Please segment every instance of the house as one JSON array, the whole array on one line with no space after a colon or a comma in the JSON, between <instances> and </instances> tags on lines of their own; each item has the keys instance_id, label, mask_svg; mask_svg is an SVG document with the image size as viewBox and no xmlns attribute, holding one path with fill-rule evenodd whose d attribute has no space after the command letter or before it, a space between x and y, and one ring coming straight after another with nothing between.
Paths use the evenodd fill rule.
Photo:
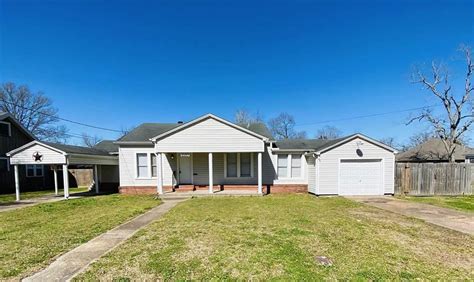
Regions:
<instances>
[{"instance_id":1,"label":"house","mask_svg":"<svg viewBox=\"0 0 474 282\"><path fill-rule=\"evenodd\" d=\"M13 193L15 189L14 173L6 153L21 146L37 139L33 135L16 120L11 114L4 112L0 112L0 194ZM28 190L36 190L51 187L53 178L51 172L44 168L42 165L33 164L24 167L23 169L19 171L19 180L24 187Z\"/></svg>"},{"instance_id":2,"label":"house","mask_svg":"<svg viewBox=\"0 0 474 282\"><path fill-rule=\"evenodd\" d=\"M423 163L429 162L431 163L448 162L448 158L446 149L442 140L440 139L433 138L409 150L400 153L396 155L396 162L410 162ZM456 144L454 154L455 161L459 163L468 162L474 157L473 150L470 148L461 144Z\"/></svg>"},{"instance_id":3,"label":"house","mask_svg":"<svg viewBox=\"0 0 474 282\"><path fill-rule=\"evenodd\" d=\"M211 114L207 114L186 123L144 123L116 141L118 152L121 193L165 193L171 191L203 190L211 193L222 190L251 189L260 194L282 192L307 192L318 195L381 195L394 193L394 182L395 150L373 139L361 134L355 134L334 140L293 140L275 141L263 124L256 124L243 127Z\"/></svg>"}]
</instances>

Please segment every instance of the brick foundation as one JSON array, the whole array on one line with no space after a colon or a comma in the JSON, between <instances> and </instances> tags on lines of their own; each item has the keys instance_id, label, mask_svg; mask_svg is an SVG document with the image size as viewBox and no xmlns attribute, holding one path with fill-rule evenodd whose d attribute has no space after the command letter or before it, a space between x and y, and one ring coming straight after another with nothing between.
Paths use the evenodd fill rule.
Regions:
<instances>
[{"instance_id":1,"label":"brick foundation","mask_svg":"<svg viewBox=\"0 0 474 282\"><path fill-rule=\"evenodd\" d=\"M308 193L308 188L306 184L278 184L274 185L263 185L263 193L266 194L295 193ZM118 191L122 194L157 194L156 186L122 186ZM215 185L214 190L215 191L219 190L224 191L231 191L258 190L257 185ZM207 191L209 186L203 185L181 185L181 187L175 189L176 192L188 192L196 190L199 191ZM170 186L166 186L162 188L166 192L173 191L173 188Z\"/></svg>"},{"instance_id":2,"label":"brick foundation","mask_svg":"<svg viewBox=\"0 0 474 282\"><path fill-rule=\"evenodd\" d=\"M137 194L157 194L157 187L155 186L123 186L119 187L119 193L124 194L132 194L130 195ZM164 188L163 186L163 191L168 192L166 191L171 191L173 190L171 186L165 186Z\"/></svg>"}]
</instances>

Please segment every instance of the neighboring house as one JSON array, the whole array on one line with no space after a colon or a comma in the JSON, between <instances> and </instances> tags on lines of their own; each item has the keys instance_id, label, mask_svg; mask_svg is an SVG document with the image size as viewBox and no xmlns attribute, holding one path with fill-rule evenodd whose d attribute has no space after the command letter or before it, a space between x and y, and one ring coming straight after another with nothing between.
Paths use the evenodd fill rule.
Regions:
<instances>
[{"instance_id":1,"label":"neighboring house","mask_svg":"<svg viewBox=\"0 0 474 282\"><path fill-rule=\"evenodd\" d=\"M412 162L421 163L428 162L433 163L448 162L447 152L442 140L433 138L409 150L400 153L396 155L396 162ZM455 148L454 155L455 161L460 163L463 162L470 162L471 158L474 162L474 154L473 149L463 145L457 144Z\"/></svg>"},{"instance_id":2,"label":"neighboring house","mask_svg":"<svg viewBox=\"0 0 474 282\"><path fill-rule=\"evenodd\" d=\"M208 114L186 123L146 123L139 126L115 142L119 147L120 192L125 193L161 193L173 190L188 190L203 189L208 191L239 189L254 189L260 193L279 192L307 192L319 195L381 195L394 193L394 180L395 150L375 140L360 134L356 134L334 140L296 140L274 141L264 124L252 124L245 128L211 114Z\"/></svg>"},{"instance_id":3,"label":"neighboring house","mask_svg":"<svg viewBox=\"0 0 474 282\"><path fill-rule=\"evenodd\" d=\"M15 191L14 174L13 169L10 165L9 159L6 155L7 152L22 146L36 139L32 134L17 121L11 114L4 112L0 112L0 194L11 193ZM52 181L52 173L42 165L33 165L25 166L25 167L19 171L19 178L21 183L28 190L36 190L51 187Z\"/></svg>"}]
</instances>

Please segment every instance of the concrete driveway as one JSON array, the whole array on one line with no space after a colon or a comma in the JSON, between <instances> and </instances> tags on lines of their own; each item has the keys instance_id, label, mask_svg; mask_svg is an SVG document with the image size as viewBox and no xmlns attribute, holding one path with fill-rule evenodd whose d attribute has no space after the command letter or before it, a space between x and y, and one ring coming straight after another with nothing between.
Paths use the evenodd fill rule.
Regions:
<instances>
[{"instance_id":1,"label":"concrete driveway","mask_svg":"<svg viewBox=\"0 0 474 282\"><path fill-rule=\"evenodd\" d=\"M433 224L468 234L474 235L474 214L436 206L427 204L412 202L395 198L391 196L352 196L346 198L375 207L403 215L417 218Z\"/></svg>"}]
</instances>

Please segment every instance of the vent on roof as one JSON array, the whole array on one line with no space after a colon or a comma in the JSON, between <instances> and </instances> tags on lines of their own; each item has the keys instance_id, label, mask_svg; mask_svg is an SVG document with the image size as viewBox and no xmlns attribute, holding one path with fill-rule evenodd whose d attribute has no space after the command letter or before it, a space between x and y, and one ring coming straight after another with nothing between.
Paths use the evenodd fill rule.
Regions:
<instances>
[{"instance_id":1,"label":"vent on roof","mask_svg":"<svg viewBox=\"0 0 474 282\"><path fill-rule=\"evenodd\" d=\"M176 122L179 124L183 124L185 122L181 121Z\"/></svg>"}]
</instances>

